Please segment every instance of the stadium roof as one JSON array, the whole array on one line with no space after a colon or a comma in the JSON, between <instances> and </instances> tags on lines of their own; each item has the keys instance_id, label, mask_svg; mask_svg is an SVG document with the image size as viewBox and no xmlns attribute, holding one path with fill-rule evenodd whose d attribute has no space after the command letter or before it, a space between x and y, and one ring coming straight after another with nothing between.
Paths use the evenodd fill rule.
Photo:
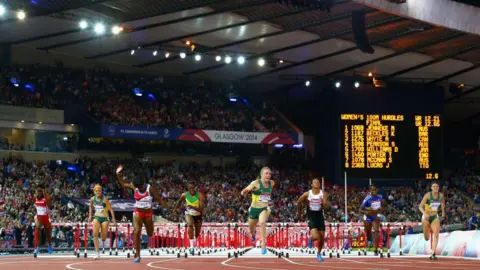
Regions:
<instances>
[{"instance_id":1,"label":"stadium roof","mask_svg":"<svg viewBox=\"0 0 480 270\"><path fill-rule=\"evenodd\" d=\"M377 78L410 80L434 83L454 82L464 84L463 93L455 96L445 87L447 117L458 122L480 118L480 109L476 105L480 92L480 64L480 8L448 0L433 0L411 1L398 5L395 0L336 0L330 12L310 7L297 7L281 4L277 1L259 0L103 0L22 0L11 2L0 21L0 42L15 44L14 49L45 51L54 56L70 55L80 59L94 60L127 66L152 72L238 80L262 83L268 82L266 89L287 85L324 76L347 75L374 73ZM375 49L375 54L365 54L357 49L353 35L351 12L362 10L366 13L367 30L370 42ZM109 31L113 25L120 25L124 31L116 36ZM16 13L20 8L26 12L26 19L19 20ZM89 24L86 29L81 29L78 24L82 20ZM242 65L236 62L239 56L245 57L246 62ZM261 68L256 62L261 58L266 62ZM224 62L228 55L233 59L229 65ZM184 60L179 56L182 51L188 54ZM196 54L201 54L201 61L196 61ZM95 33L95 27L97 31L104 30L103 34ZM192 44L196 46L194 51L189 50ZM221 61L217 62L217 56L222 57Z\"/></svg>"}]
</instances>

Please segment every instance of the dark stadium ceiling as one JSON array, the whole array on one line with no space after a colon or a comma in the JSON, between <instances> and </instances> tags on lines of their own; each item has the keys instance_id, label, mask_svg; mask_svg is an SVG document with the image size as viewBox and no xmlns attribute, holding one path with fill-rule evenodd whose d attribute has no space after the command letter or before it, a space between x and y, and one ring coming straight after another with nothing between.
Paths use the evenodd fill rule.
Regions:
<instances>
[{"instance_id":1,"label":"dark stadium ceiling","mask_svg":"<svg viewBox=\"0 0 480 270\"><path fill-rule=\"evenodd\" d=\"M385 1L390 6L374 6L374 0L335 0L330 12L311 6L292 6L279 3L284 1L252 0L115 0L111 1L93 0L29 0L1 1L8 11L0 19L0 43L13 45L13 62L24 62L28 51L47 52L55 59L74 59L94 60L105 63L163 74L188 75L209 78L236 80L265 84L267 90L328 76L361 75L373 72L377 78L393 80L408 80L445 85L450 82L464 84L463 92L454 96L446 86L445 91L447 117L451 120L460 122L480 118L480 90L480 44L477 28L469 33L457 27L447 28L420 18L412 19L412 16L398 17L402 13L391 9L409 7L414 3L396 4ZM363 54L356 47L352 27L351 12L362 9L366 14L366 26L370 42L375 49L375 54ZM96 22L104 23L106 33L99 35L93 29ZM113 25L121 25L124 31L117 35L111 34L110 29ZM25 10L26 18L20 22L16 17L16 11ZM90 27L82 30L78 25L81 20L88 22ZM193 53L185 43L188 40L196 46ZM244 56L245 62L242 66L237 63L237 56ZM480 13L480 8L468 6L475 14ZM261 67L256 62L261 58L265 60L265 65ZM227 55L233 59L229 64L224 63ZM194 59L197 53L202 56L201 62ZM180 57L181 51L187 54L185 60ZM222 56L221 62L216 62L216 56ZM449 0L434 0L438 4Z\"/></svg>"}]
</instances>

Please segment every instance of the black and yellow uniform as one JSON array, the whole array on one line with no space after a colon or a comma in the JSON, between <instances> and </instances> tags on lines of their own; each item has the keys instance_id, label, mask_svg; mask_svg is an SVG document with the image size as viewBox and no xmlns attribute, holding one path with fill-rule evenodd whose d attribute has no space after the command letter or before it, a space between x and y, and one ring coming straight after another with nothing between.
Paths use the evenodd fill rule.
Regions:
<instances>
[{"instance_id":1,"label":"black and yellow uniform","mask_svg":"<svg viewBox=\"0 0 480 270\"><path fill-rule=\"evenodd\" d=\"M200 205L199 192L196 192L194 196L191 195L190 192L187 192L185 197L186 201L186 213L184 214L192 216L193 219L195 223L197 223L202 222L203 218L201 213L190 207L200 208Z\"/></svg>"},{"instance_id":2,"label":"black and yellow uniform","mask_svg":"<svg viewBox=\"0 0 480 270\"><path fill-rule=\"evenodd\" d=\"M426 201L425 210L429 215L429 222L431 223L438 217L438 213L439 209L441 206L441 200L440 193L439 193L437 198L434 198L433 196L433 192L430 192L430 196L428 200Z\"/></svg>"},{"instance_id":3,"label":"black and yellow uniform","mask_svg":"<svg viewBox=\"0 0 480 270\"><path fill-rule=\"evenodd\" d=\"M95 196L93 199L93 207L95 212L94 217L94 219L98 220L100 224L104 222L109 222L108 214L108 210L105 201L104 203L104 198L102 195L101 199L97 200Z\"/></svg>"},{"instance_id":4,"label":"black and yellow uniform","mask_svg":"<svg viewBox=\"0 0 480 270\"><path fill-rule=\"evenodd\" d=\"M323 197L323 193L322 189L318 194L314 194L312 190L310 190L308 194L308 204L307 211L308 225L310 229L310 230L315 229L319 230L320 231L325 231L325 226L324 215L322 207Z\"/></svg>"},{"instance_id":5,"label":"black and yellow uniform","mask_svg":"<svg viewBox=\"0 0 480 270\"><path fill-rule=\"evenodd\" d=\"M271 199L272 187L271 181L269 181L269 187L267 187L263 186L262 182L259 178L258 183L259 181L259 189L252 192L252 203L250 208L249 209L249 218L254 220L258 219L261 213L266 210L269 210L268 205Z\"/></svg>"}]
</instances>

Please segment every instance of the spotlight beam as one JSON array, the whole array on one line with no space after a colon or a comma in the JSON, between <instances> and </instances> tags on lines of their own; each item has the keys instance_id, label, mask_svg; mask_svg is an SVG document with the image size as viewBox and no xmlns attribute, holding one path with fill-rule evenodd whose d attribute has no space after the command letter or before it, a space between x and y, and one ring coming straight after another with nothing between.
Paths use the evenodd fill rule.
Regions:
<instances>
[{"instance_id":1,"label":"spotlight beam","mask_svg":"<svg viewBox=\"0 0 480 270\"><path fill-rule=\"evenodd\" d=\"M197 32L175 37L157 41L155 41L142 45L145 47L153 46L157 46L180 40L189 39L195 37L220 31L228 29L248 25L257 22L263 21L286 16L289 16L305 12L314 9L310 8L304 8L302 9L296 9L285 12L279 14L269 15L238 23L228 25L208 30ZM129 49L125 48L105 53L91 56L85 58L90 60L95 59L106 57L126 52Z\"/></svg>"},{"instance_id":2,"label":"spotlight beam","mask_svg":"<svg viewBox=\"0 0 480 270\"><path fill-rule=\"evenodd\" d=\"M208 1L204 1L200 4L188 5L181 5L180 7L164 10L160 12L149 15L146 17L142 16L135 18L130 18L126 21L121 22L118 24L123 24L127 22L136 20L143 19L179 12L201 7L223 1L224 0L212 0ZM77 28L76 29L68 30L50 34L37 36L25 39L22 39L10 42L10 44L18 45L24 43L61 36L79 32L83 30ZM154 26L155 24L147 25L137 28L145 28L145 29L133 30L139 31L151 28L158 27L159 26ZM99 39L99 37L91 38L78 40L79 43L82 42ZM169 23L167 24L175 23L171 21L177 21L181 22L182 18L160 23L160 24ZM197 18L205 15L200 15L192 16L191 15L189 19ZM99 1L102 2L108 2L106 1ZM68 46L67 44L63 46Z\"/></svg>"}]
</instances>

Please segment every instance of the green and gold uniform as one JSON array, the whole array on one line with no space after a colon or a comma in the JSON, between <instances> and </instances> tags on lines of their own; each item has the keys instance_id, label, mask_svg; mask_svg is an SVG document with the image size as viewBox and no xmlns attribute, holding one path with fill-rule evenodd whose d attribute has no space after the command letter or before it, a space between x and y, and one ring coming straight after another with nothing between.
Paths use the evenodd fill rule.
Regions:
<instances>
[{"instance_id":1,"label":"green and gold uniform","mask_svg":"<svg viewBox=\"0 0 480 270\"><path fill-rule=\"evenodd\" d=\"M266 210L270 211L268 204L269 203L271 199L272 187L272 183L273 182L269 181L269 187L267 187L263 186L262 182L259 178L258 183L259 181L259 189L252 192L252 203L250 208L249 209L249 218L255 220L257 220L262 212Z\"/></svg>"},{"instance_id":2,"label":"green and gold uniform","mask_svg":"<svg viewBox=\"0 0 480 270\"><path fill-rule=\"evenodd\" d=\"M200 205L199 192L196 192L194 196L191 195L190 192L187 192L185 197L186 201L186 210L185 214L188 215L192 216L193 219L195 223L197 223L202 222L203 218L202 217L202 213L201 213L190 207L200 208Z\"/></svg>"},{"instance_id":3,"label":"green and gold uniform","mask_svg":"<svg viewBox=\"0 0 480 270\"><path fill-rule=\"evenodd\" d=\"M97 200L95 196L93 199L94 216L94 220L95 218L101 224L104 222L109 222L108 214L108 210L105 201L104 203L104 198L102 195L101 199Z\"/></svg>"},{"instance_id":4,"label":"green and gold uniform","mask_svg":"<svg viewBox=\"0 0 480 270\"><path fill-rule=\"evenodd\" d=\"M438 213L439 209L441 206L441 200L440 193L439 193L437 198L433 198L433 192L430 192L430 196L428 200L426 201L425 210L426 212L429 216L429 222L431 223L438 217Z\"/></svg>"}]
</instances>

